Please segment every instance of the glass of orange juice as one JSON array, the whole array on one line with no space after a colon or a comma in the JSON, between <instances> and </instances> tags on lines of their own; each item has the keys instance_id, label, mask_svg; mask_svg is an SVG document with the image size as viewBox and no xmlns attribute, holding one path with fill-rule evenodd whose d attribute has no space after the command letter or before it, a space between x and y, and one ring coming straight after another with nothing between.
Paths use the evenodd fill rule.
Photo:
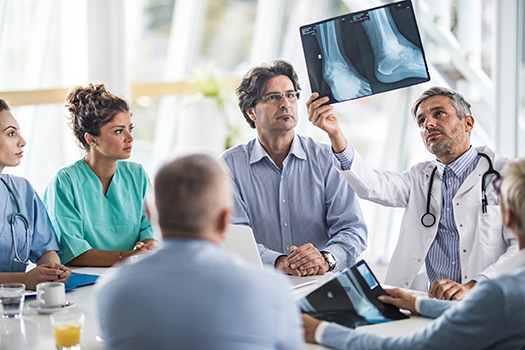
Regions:
<instances>
[{"instance_id":1,"label":"glass of orange juice","mask_svg":"<svg viewBox=\"0 0 525 350\"><path fill-rule=\"evenodd\" d=\"M84 314L80 312L70 311L63 311L51 315L51 321L57 345L57 349L62 350L75 350L80 349L80 337L85 318Z\"/></svg>"}]
</instances>

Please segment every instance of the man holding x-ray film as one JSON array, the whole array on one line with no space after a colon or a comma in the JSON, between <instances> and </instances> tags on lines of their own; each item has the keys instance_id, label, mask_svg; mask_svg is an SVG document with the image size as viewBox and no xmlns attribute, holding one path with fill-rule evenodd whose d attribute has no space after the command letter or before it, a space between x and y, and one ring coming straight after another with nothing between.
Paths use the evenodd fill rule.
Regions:
<instances>
[{"instance_id":1,"label":"man holding x-ray film","mask_svg":"<svg viewBox=\"0 0 525 350\"><path fill-rule=\"evenodd\" d=\"M517 251L516 241L511 232L502 226L498 198L491 183L499 177L499 172L512 160L497 155L486 146L474 147L470 146L470 134L475 122L470 110L470 105L459 93L446 88L432 87L421 94L412 107L412 114L418 124L423 142L428 151L436 156L436 160L419 163L402 173L375 170L365 163L359 154L347 141L340 128L332 106L326 104L329 99L314 93L307 102L310 122L328 133L337 159L334 164L353 188L359 197L385 206L405 208L399 239L389 266L385 282L391 285L425 291L429 291L430 296L445 299L461 299L477 282L497 276L500 266Z\"/></svg>"}]
</instances>

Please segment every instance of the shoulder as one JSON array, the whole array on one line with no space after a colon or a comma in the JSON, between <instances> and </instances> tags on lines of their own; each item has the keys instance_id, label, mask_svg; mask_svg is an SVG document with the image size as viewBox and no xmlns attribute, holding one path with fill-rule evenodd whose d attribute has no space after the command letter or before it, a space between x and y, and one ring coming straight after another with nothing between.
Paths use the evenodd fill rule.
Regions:
<instances>
[{"instance_id":1,"label":"shoulder","mask_svg":"<svg viewBox=\"0 0 525 350\"><path fill-rule=\"evenodd\" d=\"M86 171L85 168L87 165L85 162L83 158L74 163L64 167L58 170L54 177L54 179L63 180L61 179L69 178L71 179L80 177Z\"/></svg>"},{"instance_id":2,"label":"shoulder","mask_svg":"<svg viewBox=\"0 0 525 350\"><path fill-rule=\"evenodd\" d=\"M220 156L220 158L227 162L244 158L249 159L249 155L250 155L254 145L257 139L253 139L246 144L242 144L231 148L223 152Z\"/></svg>"},{"instance_id":3,"label":"shoulder","mask_svg":"<svg viewBox=\"0 0 525 350\"><path fill-rule=\"evenodd\" d=\"M327 144L316 141L310 137L299 135L297 133L297 137L306 153L310 155L316 155L321 156L327 158L332 158L333 154L331 146Z\"/></svg>"},{"instance_id":4,"label":"shoulder","mask_svg":"<svg viewBox=\"0 0 525 350\"><path fill-rule=\"evenodd\" d=\"M11 186L19 190L34 191L34 190L30 182L26 179L22 177L17 176L8 174L2 174L1 176L3 180Z\"/></svg>"},{"instance_id":5,"label":"shoulder","mask_svg":"<svg viewBox=\"0 0 525 350\"><path fill-rule=\"evenodd\" d=\"M138 163L129 161L118 161L118 167L121 171L133 174L138 174L142 175L146 174L146 172L142 165Z\"/></svg>"},{"instance_id":6,"label":"shoulder","mask_svg":"<svg viewBox=\"0 0 525 350\"><path fill-rule=\"evenodd\" d=\"M496 170L502 170L508 164L516 160L516 159L509 157L503 156L495 153L492 149L487 146L479 146L481 147L476 147L476 149L479 153L483 153L487 154L492 161L493 165Z\"/></svg>"}]
</instances>

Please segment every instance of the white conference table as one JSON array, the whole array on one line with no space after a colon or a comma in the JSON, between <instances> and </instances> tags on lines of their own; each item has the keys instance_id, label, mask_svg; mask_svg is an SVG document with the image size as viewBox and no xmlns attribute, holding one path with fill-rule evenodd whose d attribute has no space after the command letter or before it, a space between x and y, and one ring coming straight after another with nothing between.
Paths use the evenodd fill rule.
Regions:
<instances>
[{"instance_id":1,"label":"white conference table","mask_svg":"<svg viewBox=\"0 0 525 350\"><path fill-rule=\"evenodd\" d=\"M26 300L22 319L0 319L0 350L31 350L35 349L44 350L55 350L56 346L49 315L42 315L29 308ZM82 350L103 350L104 346L97 317L94 286L89 286L76 289L66 294L66 299L75 303L72 309L85 313L86 319L81 339ZM431 320L425 318L412 316L408 319L399 321L359 327L359 331L391 335L400 335L408 333L431 322ZM331 279L335 275L330 274L323 276L316 276L316 283L293 290L294 298L299 299ZM102 269L82 268L73 270L78 272L98 274L114 272L114 268ZM327 349L320 345L306 344L306 350ZM35 300L33 296L29 301Z\"/></svg>"}]
</instances>

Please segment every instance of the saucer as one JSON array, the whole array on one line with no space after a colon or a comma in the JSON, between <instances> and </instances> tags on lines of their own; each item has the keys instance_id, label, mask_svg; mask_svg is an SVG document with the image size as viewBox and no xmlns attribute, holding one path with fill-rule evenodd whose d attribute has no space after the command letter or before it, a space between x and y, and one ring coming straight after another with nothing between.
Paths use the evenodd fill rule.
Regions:
<instances>
[{"instance_id":1,"label":"saucer","mask_svg":"<svg viewBox=\"0 0 525 350\"><path fill-rule=\"evenodd\" d=\"M35 311L40 314L51 314L59 311L66 310L73 307L76 304L72 301L66 301L66 303L65 304L61 306L55 307L44 308L40 306L38 301L33 301L28 303L28 308Z\"/></svg>"}]
</instances>

